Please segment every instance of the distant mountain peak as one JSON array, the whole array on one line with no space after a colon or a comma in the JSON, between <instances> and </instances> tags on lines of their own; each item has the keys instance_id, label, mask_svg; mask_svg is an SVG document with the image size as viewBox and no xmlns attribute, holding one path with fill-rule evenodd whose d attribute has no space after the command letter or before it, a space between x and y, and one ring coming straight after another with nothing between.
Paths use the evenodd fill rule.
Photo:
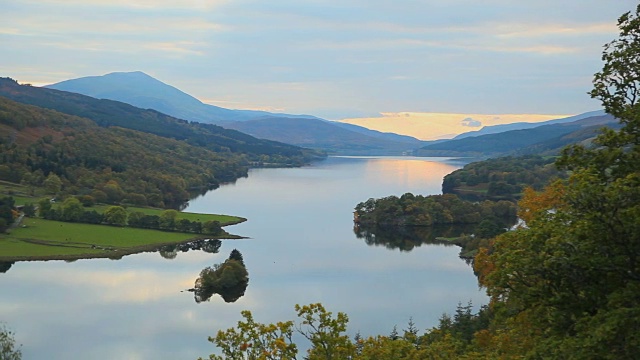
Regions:
<instances>
[{"instance_id":1,"label":"distant mountain peak","mask_svg":"<svg viewBox=\"0 0 640 360\"><path fill-rule=\"evenodd\" d=\"M46 86L48 88L77 93L101 99L106 99L124 102L140 108L156 110L181 119L206 123L220 124L231 121L243 121L265 116L316 118L312 116L303 115L276 114L263 111L243 110L233 110L207 104L173 86L167 84L139 70L127 72L113 72L99 76L91 76L68 80Z\"/></svg>"}]
</instances>

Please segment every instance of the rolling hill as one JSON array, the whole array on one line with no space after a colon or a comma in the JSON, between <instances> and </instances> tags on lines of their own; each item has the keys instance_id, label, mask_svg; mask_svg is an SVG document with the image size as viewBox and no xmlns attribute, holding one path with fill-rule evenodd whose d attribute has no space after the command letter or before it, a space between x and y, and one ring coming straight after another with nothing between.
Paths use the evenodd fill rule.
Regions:
<instances>
[{"instance_id":1,"label":"rolling hill","mask_svg":"<svg viewBox=\"0 0 640 360\"><path fill-rule=\"evenodd\" d=\"M146 74L139 72L120 72L69 80L47 86L49 88L73 92L97 98L121 101L137 107L152 109L182 119L204 123L214 123L226 128L238 130L256 137L325 151L336 154L392 155L401 154L424 145L420 140L407 136L375 131L359 126L330 121L307 115L276 114L262 111L232 110L205 104L194 97L185 93Z\"/></svg>"},{"instance_id":2,"label":"rolling hill","mask_svg":"<svg viewBox=\"0 0 640 360\"><path fill-rule=\"evenodd\" d=\"M140 71L133 72L115 72L100 76L92 76L68 80L46 86L47 88L82 94L95 98L119 101L144 109L152 109L177 118L196 122L217 124L228 121L243 121L270 115L275 115L283 117L307 117L303 115L274 114L264 111L240 110L233 110L206 104L192 96L172 86L162 82Z\"/></svg>"},{"instance_id":3,"label":"rolling hill","mask_svg":"<svg viewBox=\"0 0 640 360\"><path fill-rule=\"evenodd\" d=\"M267 117L258 119L227 124L226 127L250 134L257 137L279 141L299 146L320 149L333 154L356 155L393 155L409 152L422 144L419 140L412 138L408 141L402 137L397 139L401 141L387 140L384 133L380 133L379 137L370 136L371 130L362 133L338 126L333 123L324 120L272 117ZM385 135L391 137L394 135Z\"/></svg>"},{"instance_id":4,"label":"rolling hill","mask_svg":"<svg viewBox=\"0 0 640 360\"><path fill-rule=\"evenodd\" d=\"M492 157L519 154L555 154L563 147L569 144L587 140L596 136L601 127L606 126L615 128L619 125L616 119L609 115L600 115L569 122L538 126L533 128L507 131L499 133L456 139L430 144L416 151L415 154L421 156L455 156Z\"/></svg>"},{"instance_id":5,"label":"rolling hill","mask_svg":"<svg viewBox=\"0 0 640 360\"><path fill-rule=\"evenodd\" d=\"M233 130L210 124L193 123L166 115L154 110L144 110L118 101L97 99L84 95L51 89L20 85L14 80L7 78L0 78L0 96L19 102L89 119L103 127L115 126L135 130L181 141L216 152L242 155L243 161L247 164L252 161L260 161L285 165L301 165L324 155L318 152L278 142L261 139Z\"/></svg>"},{"instance_id":6,"label":"rolling hill","mask_svg":"<svg viewBox=\"0 0 640 360\"><path fill-rule=\"evenodd\" d=\"M520 130L534 128L545 125L549 125L572 122L586 118L606 115L602 109L564 118L534 123L528 122L520 122L505 124L486 126L479 130L467 132L455 136L452 140L463 139L463 138L479 136L504 132L514 130Z\"/></svg>"}]
</instances>

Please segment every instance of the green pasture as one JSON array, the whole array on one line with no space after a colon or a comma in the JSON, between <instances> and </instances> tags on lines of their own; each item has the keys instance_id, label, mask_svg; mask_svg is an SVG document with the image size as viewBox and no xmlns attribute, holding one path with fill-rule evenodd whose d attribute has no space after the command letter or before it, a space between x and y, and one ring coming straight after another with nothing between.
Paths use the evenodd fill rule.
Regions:
<instances>
[{"instance_id":1,"label":"green pasture","mask_svg":"<svg viewBox=\"0 0 640 360\"><path fill-rule=\"evenodd\" d=\"M148 250L152 250L164 245L180 243L193 239L207 237L197 234L170 232L144 229L52 221L36 218L26 218L21 226L12 230L10 234L0 235L0 261L89 258L96 257L116 257ZM226 234L219 238L239 238L236 236Z\"/></svg>"},{"instance_id":2,"label":"green pasture","mask_svg":"<svg viewBox=\"0 0 640 360\"><path fill-rule=\"evenodd\" d=\"M207 222L208 221L219 221L222 226L233 225L245 221L246 219L239 217L227 215L211 214L205 214L185 212L179 212L177 219L187 219L191 221ZM128 213L137 212L141 212L147 215L160 215L165 209L129 206L126 209ZM112 205L99 204L94 206L85 208L87 210L95 209L98 213L103 213L106 209Z\"/></svg>"}]
</instances>

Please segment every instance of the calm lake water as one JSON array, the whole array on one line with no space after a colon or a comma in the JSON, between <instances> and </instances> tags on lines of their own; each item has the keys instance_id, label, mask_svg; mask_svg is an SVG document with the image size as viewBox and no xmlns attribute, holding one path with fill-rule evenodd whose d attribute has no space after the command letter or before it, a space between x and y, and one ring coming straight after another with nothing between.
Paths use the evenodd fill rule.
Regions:
<instances>
[{"instance_id":1,"label":"calm lake water","mask_svg":"<svg viewBox=\"0 0 640 360\"><path fill-rule=\"evenodd\" d=\"M196 251L178 253L174 259L166 259L156 252L127 256L120 260L107 259L16 263L5 273L0 273L0 320L16 333L16 340L22 344L23 359L198 359L216 351L206 337L236 324L243 309L251 310L257 322L271 322L295 319L294 305L320 302L331 312L345 311L349 316L349 334L359 332L364 336L390 333L395 324L400 332L411 318L421 331L435 325L443 312L453 313L458 302L466 303L471 300L476 306L488 302L484 292L479 290L471 268L458 257L459 247L424 244L406 252L377 245L369 246L353 232L352 211L357 203L368 199L411 192L424 195L440 193L443 176L461 167L463 163L445 159L400 157L366 158L334 157L304 168L292 169L253 169L248 177L192 200L186 211L230 214L249 218L247 222L226 228L229 232L251 238L224 241L218 254ZM215 294L209 302L195 303L192 293L183 291L192 287L202 269L225 260L235 247L243 254L250 278L246 294L234 303L226 303Z\"/></svg>"}]
</instances>

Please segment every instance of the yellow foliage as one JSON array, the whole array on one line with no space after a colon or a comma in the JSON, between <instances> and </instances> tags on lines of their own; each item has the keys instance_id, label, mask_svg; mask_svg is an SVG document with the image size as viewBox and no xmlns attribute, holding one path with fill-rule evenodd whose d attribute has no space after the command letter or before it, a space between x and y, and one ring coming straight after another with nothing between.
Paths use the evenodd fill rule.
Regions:
<instances>
[{"instance_id":1,"label":"yellow foliage","mask_svg":"<svg viewBox=\"0 0 640 360\"><path fill-rule=\"evenodd\" d=\"M524 189L522 198L517 205L519 205L518 216L526 223L530 223L539 216L547 213L550 211L554 211L562 209L566 207L565 196L566 192L566 188L561 179L550 184L541 192L535 192L532 188L528 187Z\"/></svg>"}]
</instances>

